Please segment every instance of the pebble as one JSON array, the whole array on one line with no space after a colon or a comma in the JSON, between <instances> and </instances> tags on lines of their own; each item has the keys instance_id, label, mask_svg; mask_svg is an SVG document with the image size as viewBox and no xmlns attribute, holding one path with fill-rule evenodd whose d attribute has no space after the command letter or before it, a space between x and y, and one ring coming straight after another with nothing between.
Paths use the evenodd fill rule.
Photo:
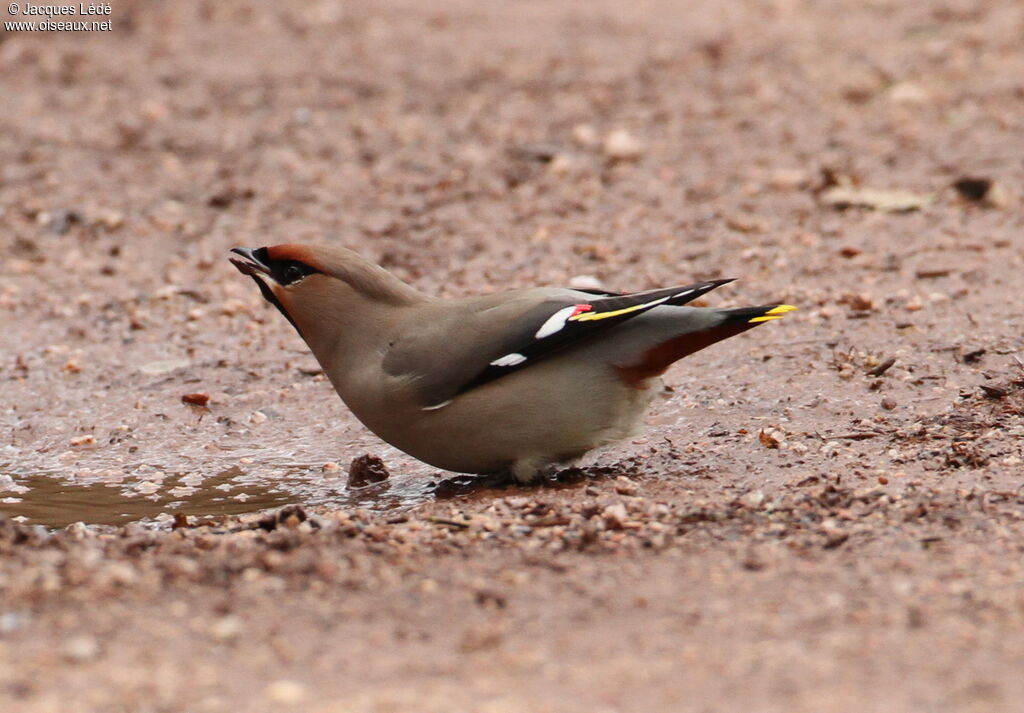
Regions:
<instances>
[{"instance_id":1,"label":"pebble","mask_svg":"<svg viewBox=\"0 0 1024 713\"><path fill-rule=\"evenodd\" d=\"M82 663L95 659L98 655L100 650L99 645L96 639L89 635L78 635L70 638L65 641L61 649L62 654L67 661L78 663Z\"/></svg>"},{"instance_id":2,"label":"pebble","mask_svg":"<svg viewBox=\"0 0 1024 713\"><path fill-rule=\"evenodd\" d=\"M603 146L604 153L611 159L620 160L638 159L644 153L645 147L635 136L623 129L618 129L608 134L604 141Z\"/></svg>"},{"instance_id":3,"label":"pebble","mask_svg":"<svg viewBox=\"0 0 1024 713\"><path fill-rule=\"evenodd\" d=\"M903 81L895 84L889 88L888 93L889 99L895 103L912 104L925 104L932 100L932 94L925 88L917 83L907 81Z\"/></svg>"},{"instance_id":4,"label":"pebble","mask_svg":"<svg viewBox=\"0 0 1024 713\"><path fill-rule=\"evenodd\" d=\"M0 636L7 634L14 633L28 624L29 620L29 616L25 613L14 611L0 612Z\"/></svg>"},{"instance_id":5,"label":"pebble","mask_svg":"<svg viewBox=\"0 0 1024 713\"><path fill-rule=\"evenodd\" d=\"M238 616L228 615L214 621L209 629L209 633L212 638L221 641L228 641L237 637L241 632L243 628L243 622Z\"/></svg>"},{"instance_id":6,"label":"pebble","mask_svg":"<svg viewBox=\"0 0 1024 713\"><path fill-rule=\"evenodd\" d=\"M634 483L630 479L625 476L618 476L614 482L614 489L616 493L621 495L632 496L638 494L638 489Z\"/></svg>"},{"instance_id":7,"label":"pebble","mask_svg":"<svg viewBox=\"0 0 1024 713\"><path fill-rule=\"evenodd\" d=\"M627 518L627 512L623 503L616 503L606 507L603 511L602 515L606 528L610 530L619 530L623 529Z\"/></svg>"},{"instance_id":8,"label":"pebble","mask_svg":"<svg viewBox=\"0 0 1024 713\"><path fill-rule=\"evenodd\" d=\"M162 375L189 366L190 362L186 359L168 359L166 360L160 360L149 362L138 367L139 371L146 375L153 376Z\"/></svg>"},{"instance_id":9,"label":"pebble","mask_svg":"<svg viewBox=\"0 0 1024 713\"><path fill-rule=\"evenodd\" d=\"M21 493L28 492L29 488L18 485L12 476L6 474L0 473L0 492L8 492Z\"/></svg>"},{"instance_id":10,"label":"pebble","mask_svg":"<svg viewBox=\"0 0 1024 713\"><path fill-rule=\"evenodd\" d=\"M267 685L265 692L266 696L274 703L287 704L293 704L301 702L306 696L306 689L305 685L297 681L282 679L273 682Z\"/></svg>"},{"instance_id":11,"label":"pebble","mask_svg":"<svg viewBox=\"0 0 1024 713\"><path fill-rule=\"evenodd\" d=\"M572 137L575 142L581 146L588 148L596 146L599 142L598 134L594 127L588 124L578 124L572 128Z\"/></svg>"},{"instance_id":12,"label":"pebble","mask_svg":"<svg viewBox=\"0 0 1024 713\"><path fill-rule=\"evenodd\" d=\"M210 399L210 394L208 393L196 392L198 393L190 393L184 394L181 398L182 402L186 404L204 407L207 405Z\"/></svg>"}]
</instances>

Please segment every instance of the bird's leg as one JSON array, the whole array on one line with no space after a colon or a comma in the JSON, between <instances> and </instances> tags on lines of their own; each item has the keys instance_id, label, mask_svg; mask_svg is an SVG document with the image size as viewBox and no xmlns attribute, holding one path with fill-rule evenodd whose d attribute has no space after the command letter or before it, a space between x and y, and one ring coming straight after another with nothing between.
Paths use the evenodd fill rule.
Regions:
<instances>
[{"instance_id":1,"label":"bird's leg","mask_svg":"<svg viewBox=\"0 0 1024 713\"><path fill-rule=\"evenodd\" d=\"M555 466L549 458L525 457L513 462L508 469L509 474L513 477L515 482L519 484L535 484L540 481L549 479L555 470Z\"/></svg>"},{"instance_id":2,"label":"bird's leg","mask_svg":"<svg viewBox=\"0 0 1024 713\"><path fill-rule=\"evenodd\" d=\"M485 489L501 489L518 482L510 470L501 470L491 473L476 475L462 475L442 480L434 487L434 495L439 498L448 498L466 495Z\"/></svg>"}]
</instances>

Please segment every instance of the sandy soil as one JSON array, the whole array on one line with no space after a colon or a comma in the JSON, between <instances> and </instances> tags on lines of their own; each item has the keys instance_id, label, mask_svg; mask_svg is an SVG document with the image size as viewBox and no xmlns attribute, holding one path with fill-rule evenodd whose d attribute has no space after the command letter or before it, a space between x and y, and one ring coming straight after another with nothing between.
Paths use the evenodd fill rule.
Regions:
<instances>
[{"instance_id":1,"label":"sandy soil","mask_svg":"<svg viewBox=\"0 0 1024 713\"><path fill-rule=\"evenodd\" d=\"M1024 322L1019 297L1024 258L1024 6L1014 0L922 2L860 1L412 3L113 2L112 33L0 33L0 426L0 710L21 712L418 711L1016 711L1024 698ZM330 240L361 251L428 292L456 295L592 277L611 289L640 289L723 275L743 278L709 297L712 304L796 303L800 312L689 358L671 370L645 436L593 455L560 484L434 495L444 476L373 439L344 409L291 329L225 260L230 246ZM347 464L367 453L383 458L392 477L383 485L347 489ZM181 403L188 393L210 394L206 407Z\"/></svg>"}]
</instances>

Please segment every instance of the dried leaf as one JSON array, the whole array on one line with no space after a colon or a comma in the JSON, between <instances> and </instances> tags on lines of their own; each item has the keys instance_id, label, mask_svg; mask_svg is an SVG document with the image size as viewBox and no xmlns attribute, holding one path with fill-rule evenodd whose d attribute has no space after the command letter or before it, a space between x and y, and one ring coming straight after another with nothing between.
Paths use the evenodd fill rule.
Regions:
<instances>
[{"instance_id":1,"label":"dried leaf","mask_svg":"<svg viewBox=\"0 0 1024 713\"><path fill-rule=\"evenodd\" d=\"M383 460L370 454L365 454L351 461L349 470L347 488L359 488L386 481L391 476Z\"/></svg>"},{"instance_id":2,"label":"dried leaf","mask_svg":"<svg viewBox=\"0 0 1024 713\"><path fill-rule=\"evenodd\" d=\"M895 213L909 212L921 209L933 202L934 195L901 190L891 190L855 187L851 186L835 186L822 192L820 197L823 204L838 209L844 209L852 207L861 207Z\"/></svg>"}]
</instances>

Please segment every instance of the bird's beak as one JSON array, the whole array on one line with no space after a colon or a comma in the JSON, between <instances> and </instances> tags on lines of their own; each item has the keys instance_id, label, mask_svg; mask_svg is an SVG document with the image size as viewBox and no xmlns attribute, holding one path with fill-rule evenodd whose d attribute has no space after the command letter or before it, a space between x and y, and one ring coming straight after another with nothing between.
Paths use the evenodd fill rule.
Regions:
<instances>
[{"instance_id":1,"label":"bird's beak","mask_svg":"<svg viewBox=\"0 0 1024 713\"><path fill-rule=\"evenodd\" d=\"M242 259L232 257L228 260L242 273L254 277L271 277L271 271L268 265L261 260L261 252L265 254L265 249L241 248L235 248L230 251L242 257Z\"/></svg>"},{"instance_id":2,"label":"bird's beak","mask_svg":"<svg viewBox=\"0 0 1024 713\"><path fill-rule=\"evenodd\" d=\"M242 273L251 277L257 285L264 299L274 305L291 324L299 331L296 323L282 303L280 298L275 294L275 290L281 291L266 260L268 259L266 248L235 248L230 251L243 259L232 257L228 260Z\"/></svg>"}]
</instances>

